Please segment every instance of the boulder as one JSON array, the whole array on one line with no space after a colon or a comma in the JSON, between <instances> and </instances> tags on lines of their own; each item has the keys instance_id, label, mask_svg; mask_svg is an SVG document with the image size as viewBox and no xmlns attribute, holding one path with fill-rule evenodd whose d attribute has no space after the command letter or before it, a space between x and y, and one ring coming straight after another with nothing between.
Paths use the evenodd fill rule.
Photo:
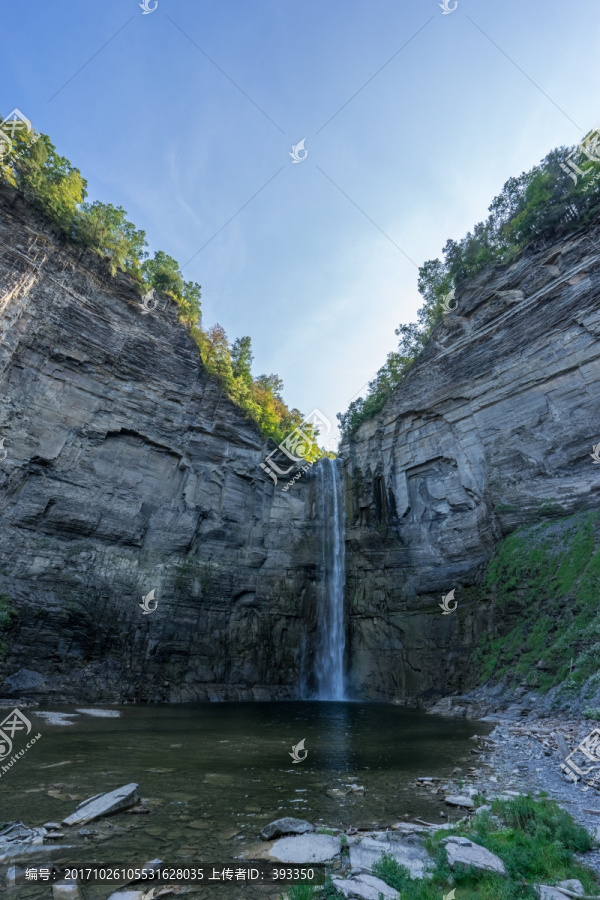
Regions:
<instances>
[{"instance_id":1,"label":"boulder","mask_svg":"<svg viewBox=\"0 0 600 900\"><path fill-rule=\"evenodd\" d=\"M383 853L390 855L401 865L406 867L413 878L431 877L426 870L431 860L427 852L422 845L409 839L401 841L388 841L366 837L358 842L350 845L350 862L351 868L362 868L371 871L374 863L379 861Z\"/></svg>"},{"instance_id":2,"label":"boulder","mask_svg":"<svg viewBox=\"0 0 600 900\"><path fill-rule=\"evenodd\" d=\"M445 803L448 805L460 807L470 808L474 808L474 802L470 797L461 795L452 795L445 797Z\"/></svg>"},{"instance_id":3,"label":"boulder","mask_svg":"<svg viewBox=\"0 0 600 900\"><path fill-rule=\"evenodd\" d=\"M58 882L52 885L52 894L53 900L82 900L82 895L79 887L77 883L69 882Z\"/></svg>"},{"instance_id":4,"label":"boulder","mask_svg":"<svg viewBox=\"0 0 600 900\"><path fill-rule=\"evenodd\" d=\"M340 892L347 898L352 898L352 900L378 900L381 894L385 900L400 900L400 894L380 879L370 874L358 874L347 879L343 879L339 877L333 877L332 880L335 887Z\"/></svg>"},{"instance_id":5,"label":"boulder","mask_svg":"<svg viewBox=\"0 0 600 900\"><path fill-rule=\"evenodd\" d=\"M108 793L99 795L83 802L72 815L63 820L63 825L82 825L106 815L127 809L139 801L138 784L131 783Z\"/></svg>"},{"instance_id":6,"label":"boulder","mask_svg":"<svg viewBox=\"0 0 600 900\"><path fill-rule=\"evenodd\" d=\"M490 871L503 875L507 874L504 864L500 858L483 847L463 837L451 836L442 840L442 844L445 844L450 867L453 868L458 864L466 866L472 866L479 871Z\"/></svg>"},{"instance_id":7,"label":"boulder","mask_svg":"<svg viewBox=\"0 0 600 900\"><path fill-rule=\"evenodd\" d=\"M31 692L44 691L47 687L45 679L37 671L22 668L12 675L7 677L2 684L1 693L13 694L25 691Z\"/></svg>"},{"instance_id":8,"label":"boulder","mask_svg":"<svg viewBox=\"0 0 600 900\"><path fill-rule=\"evenodd\" d=\"M270 823L264 827L260 833L263 840L272 840L285 835L294 834L298 835L308 833L314 831L314 826L307 821L289 817L284 817Z\"/></svg>"},{"instance_id":9,"label":"boulder","mask_svg":"<svg viewBox=\"0 0 600 900\"><path fill-rule=\"evenodd\" d=\"M341 842L339 837L320 834L304 834L291 837L285 837L277 840L269 850L269 857L285 863L315 863L328 861L340 853Z\"/></svg>"},{"instance_id":10,"label":"boulder","mask_svg":"<svg viewBox=\"0 0 600 900\"><path fill-rule=\"evenodd\" d=\"M565 880L558 883L557 887L564 888L569 891L578 895L582 896L586 893L584 887L580 881L576 879L568 879L570 880Z\"/></svg>"}]
</instances>

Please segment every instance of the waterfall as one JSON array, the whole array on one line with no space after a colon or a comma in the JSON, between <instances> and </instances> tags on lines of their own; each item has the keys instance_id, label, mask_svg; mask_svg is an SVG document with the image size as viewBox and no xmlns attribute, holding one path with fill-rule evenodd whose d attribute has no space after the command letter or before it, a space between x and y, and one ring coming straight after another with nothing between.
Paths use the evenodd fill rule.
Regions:
<instances>
[{"instance_id":1,"label":"waterfall","mask_svg":"<svg viewBox=\"0 0 600 900\"><path fill-rule=\"evenodd\" d=\"M343 700L345 696L343 671L345 640L344 619L345 555L345 512L343 498L342 461L325 458L316 466L318 499L322 529L321 558L321 580L318 599L317 622L318 631L315 664L317 698L323 700Z\"/></svg>"}]
</instances>

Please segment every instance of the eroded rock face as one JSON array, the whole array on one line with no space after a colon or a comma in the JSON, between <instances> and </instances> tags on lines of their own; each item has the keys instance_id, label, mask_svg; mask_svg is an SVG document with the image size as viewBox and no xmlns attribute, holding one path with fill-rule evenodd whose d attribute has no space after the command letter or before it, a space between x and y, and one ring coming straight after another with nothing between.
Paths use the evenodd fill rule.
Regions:
<instances>
[{"instance_id":1,"label":"eroded rock face","mask_svg":"<svg viewBox=\"0 0 600 900\"><path fill-rule=\"evenodd\" d=\"M175 306L165 297L157 311L145 315L133 283L124 276L110 278L100 258L64 249L49 226L5 189L0 194L0 428L7 457L0 464L0 591L16 611L8 633L6 657L0 665L0 682L25 668L37 674L35 699L46 693L53 700L121 701L128 700L261 699L299 697L307 669L314 604L315 555L311 548L311 475L310 471L285 494L259 470L266 451L258 429L229 401L203 367L195 344L177 320ZM8 681L9 696L27 696L27 685L18 677ZM146 615L139 603L153 589L159 606Z\"/></svg>"},{"instance_id":2,"label":"eroded rock face","mask_svg":"<svg viewBox=\"0 0 600 900\"><path fill-rule=\"evenodd\" d=\"M438 326L423 355L377 417L361 426L354 440L343 443L347 483L347 581L349 673L354 694L415 704L472 686L471 652L482 632L493 628L493 599L482 584L486 564L499 538L521 525L550 519L600 505L600 468L589 458L592 445L600 441L600 254L597 231L590 231L541 250L527 252L510 265L486 268L457 293L457 308ZM453 589L458 609L445 615L438 604Z\"/></svg>"}]
</instances>

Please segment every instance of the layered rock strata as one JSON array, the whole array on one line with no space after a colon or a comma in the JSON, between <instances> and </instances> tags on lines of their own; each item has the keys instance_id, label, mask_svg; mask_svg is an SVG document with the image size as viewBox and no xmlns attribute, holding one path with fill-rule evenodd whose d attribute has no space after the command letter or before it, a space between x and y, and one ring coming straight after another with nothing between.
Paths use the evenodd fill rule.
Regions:
<instances>
[{"instance_id":1,"label":"layered rock strata","mask_svg":"<svg viewBox=\"0 0 600 900\"><path fill-rule=\"evenodd\" d=\"M0 195L0 433L6 457L0 464L0 592L12 613L0 656L0 680L23 669L38 673L9 678L0 695L96 701L226 699L267 699L300 696L310 667L310 633L314 626L314 587L316 578L310 472L285 493L259 469L267 449L257 429L206 374L194 342L177 319L176 306L164 296L158 309L146 314L134 284L127 276L110 277L102 260L61 246L59 234L12 193L4 189ZM153 590L157 608L146 614L140 603Z\"/></svg>"},{"instance_id":2,"label":"layered rock strata","mask_svg":"<svg viewBox=\"0 0 600 900\"><path fill-rule=\"evenodd\" d=\"M493 598L487 594L483 580L486 565L499 538L523 524L548 520L600 505L600 470L589 454L600 438L600 234L592 229L545 248L525 252L510 264L485 268L456 293L457 308L438 325L422 355L377 417L361 426L354 438L343 443L347 490L347 583L349 679L355 694L405 703L425 703L439 695L468 688L473 682L472 650L483 631L494 628ZM439 603L453 589L457 610L445 614Z\"/></svg>"}]
</instances>

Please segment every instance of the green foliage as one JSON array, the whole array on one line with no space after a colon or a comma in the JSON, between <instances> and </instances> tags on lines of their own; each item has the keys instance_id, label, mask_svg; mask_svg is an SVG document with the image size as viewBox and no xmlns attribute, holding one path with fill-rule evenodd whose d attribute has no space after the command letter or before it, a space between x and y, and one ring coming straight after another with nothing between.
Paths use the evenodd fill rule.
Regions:
<instances>
[{"instance_id":1,"label":"green foliage","mask_svg":"<svg viewBox=\"0 0 600 900\"><path fill-rule=\"evenodd\" d=\"M280 900L311 900L344 900L343 895L336 889L330 876L328 876L324 884L320 887L309 884L301 884L293 885L288 888L286 895L280 895Z\"/></svg>"},{"instance_id":2,"label":"green foliage","mask_svg":"<svg viewBox=\"0 0 600 900\"><path fill-rule=\"evenodd\" d=\"M590 512L576 514L558 521L519 529L499 543L488 567L486 593L495 598L496 634L483 636L473 659L481 680L504 679L511 683L524 680L532 687L544 691L561 683L560 692L576 691L597 672L600 647L600 612L597 601L600 590L600 513Z\"/></svg>"},{"instance_id":3,"label":"green foliage","mask_svg":"<svg viewBox=\"0 0 600 900\"><path fill-rule=\"evenodd\" d=\"M576 184L562 167L571 149L562 147L552 151L536 166L529 171L507 181L501 192L490 204L488 220L479 223L460 241L448 240L443 249L444 259L427 260L419 270L418 288L425 302L417 314L417 323L399 326L395 333L401 338L397 352L392 352L369 385L367 395L352 402L345 413L338 415L342 434L352 436L361 423L373 417L382 409L387 399L418 357L435 326L443 316L443 298L488 264L508 262L528 244L542 240L547 241L592 222L600 215L600 181L593 182L593 163L580 151L575 161L590 178L579 177Z\"/></svg>"},{"instance_id":4,"label":"green foliage","mask_svg":"<svg viewBox=\"0 0 600 900\"><path fill-rule=\"evenodd\" d=\"M29 138L16 132L14 141L15 145L14 150L0 170L0 178L22 191L27 200L40 209L68 235L72 234L80 206L85 198L87 183L67 159L58 155L54 146L46 135L41 135L35 143L31 143Z\"/></svg>"},{"instance_id":5,"label":"green foliage","mask_svg":"<svg viewBox=\"0 0 600 900\"><path fill-rule=\"evenodd\" d=\"M583 714L584 718L589 720L600 721L600 708L591 708L589 707L584 709Z\"/></svg>"},{"instance_id":6,"label":"green foliage","mask_svg":"<svg viewBox=\"0 0 600 900\"><path fill-rule=\"evenodd\" d=\"M145 259L140 268L146 289L152 288L170 296L178 305L180 318L189 326L199 327L199 321L201 314L200 300L201 296L201 286L195 282L185 282L178 263L174 258L159 249L152 259Z\"/></svg>"},{"instance_id":7,"label":"green foliage","mask_svg":"<svg viewBox=\"0 0 600 900\"><path fill-rule=\"evenodd\" d=\"M146 255L144 251L146 244L144 231L135 229L134 225L126 219L126 211L122 208L96 201L90 204L85 203L80 206L78 215L75 220L76 226L76 240L86 246L105 256L109 263L110 270L113 275L119 270L132 272L137 269L140 259Z\"/></svg>"},{"instance_id":8,"label":"green foliage","mask_svg":"<svg viewBox=\"0 0 600 900\"><path fill-rule=\"evenodd\" d=\"M205 331L201 324L201 287L198 283L184 280L179 264L174 258L159 249L152 258L147 258L145 233L128 220L125 209L98 201L85 203L87 182L65 157L59 156L49 138L43 134L36 140L22 130L16 131L12 148L0 165L0 180L17 189L61 229L66 240L95 252L106 260L112 276L119 271L129 273L135 280L143 294L153 289L169 296L177 305L180 320L186 325L198 347L206 370L217 378L222 388L259 427L265 436L270 437L278 443L303 420L302 414L296 409L288 410L281 396L283 384L277 375L264 375L254 378L251 371L252 360L251 339L247 336L237 339L230 348L224 329L218 323Z\"/></svg>"},{"instance_id":9,"label":"green foliage","mask_svg":"<svg viewBox=\"0 0 600 900\"><path fill-rule=\"evenodd\" d=\"M408 871L392 857L384 854L373 867L373 873L401 893L402 900L438 900L449 892L451 883L456 892L456 900L513 900L537 897L532 886L536 883L551 884L574 877L582 882L588 894L597 895L598 887L593 874L574 861L573 854L585 852L592 848L591 836L552 800L518 797L507 801L493 801L492 812L476 816L469 826L453 828L451 832L468 838L499 856L505 864L508 877L477 871L470 867L449 868L445 849L441 841L448 831L439 831L428 842L428 848L433 857L434 866L431 880L413 879Z\"/></svg>"},{"instance_id":10,"label":"green foliage","mask_svg":"<svg viewBox=\"0 0 600 900\"><path fill-rule=\"evenodd\" d=\"M323 886L317 890L317 896L318 900L344 900L343 895L336 889L330 876L328 876Z\"/></svg>"}]
</instances>

